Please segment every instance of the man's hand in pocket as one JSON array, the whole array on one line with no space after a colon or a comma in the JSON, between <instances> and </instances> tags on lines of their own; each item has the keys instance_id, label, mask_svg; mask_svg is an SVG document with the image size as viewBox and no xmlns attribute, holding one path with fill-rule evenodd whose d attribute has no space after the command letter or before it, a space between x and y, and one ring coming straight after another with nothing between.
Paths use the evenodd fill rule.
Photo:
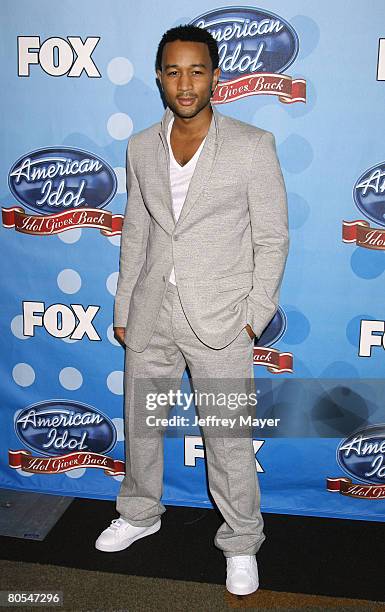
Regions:
<instances>
[{"instance_id":1,"label":"man's hand in pocket","mask_svg":"<svg viewBox=\"0 0 385 612\"><path fill-rule=\"evenodd\" d=\"M245 327L251 339L254 339L255 337L255 335L250 325L248 323Z\"/></svg>"},{"instance_id":2,"label":"man's hand in pocket","mask_svg":"<svg viewBox=\"0 0 385 612\"><path fill-rule=\"evenodd\" d=\"M121 346L125 346L124 340L125 336L125 327L114 327L114 335L117 340L123 345Z\"/></svg>"}]
</instances>

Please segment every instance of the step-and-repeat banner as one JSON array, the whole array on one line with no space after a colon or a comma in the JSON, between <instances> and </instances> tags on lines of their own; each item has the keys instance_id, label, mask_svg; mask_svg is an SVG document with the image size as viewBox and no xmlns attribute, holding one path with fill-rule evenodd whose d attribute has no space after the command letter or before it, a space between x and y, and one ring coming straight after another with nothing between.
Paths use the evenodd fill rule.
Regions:
<instances>
[{"instance_id":1,"label":"step-and-repeat banner","mask_svg":"<svg viewBox=\"0 0 385 612\"><path fill-rule=\"evenodd\" d=\"M257 470L262 493L262 511L384 521L385 516L384 301L385 255L385 150L382 136L385 102L385 6L382 0L368 2L301 0L278 0L238 6L224 1L135 2L98 0L30 3L26 0L4 0L1 4L2 140L0 163L1 231L1 378L0 487L73 496L115 499L124 473L123 373L124 349L113 337L112 314L117 281L121 227L126 204L125 163L127 141L132 134L158 121L164 112L155 77L155 53L163 32L176 25L189 22L210 31L218 41L222 76L213 101L219 111L273 132L288 192L291 243L279 308L253 350L257 405L253 436ZM182 436L173 436L171 421L165 444L164 503L210 507L201 434L198 426ZM190 387L185 371L180 389Z\"/></svg>"}]
</instances>

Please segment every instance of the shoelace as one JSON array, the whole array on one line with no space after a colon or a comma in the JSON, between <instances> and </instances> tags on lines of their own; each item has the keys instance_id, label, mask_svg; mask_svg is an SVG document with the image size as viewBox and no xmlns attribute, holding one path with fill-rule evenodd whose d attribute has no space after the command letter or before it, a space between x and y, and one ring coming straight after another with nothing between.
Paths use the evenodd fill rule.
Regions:
<instances>
[{"instance_id":1,"label":"shoelace","mask_svg":"<svg viewBox=\"0 0 385 612\"><path fill-rule=\"evenodd\" d=\"M110 527L112 529L118 529L126 523L126 521L120 517L119 518L112 520Z\"/></svg>"},{"instance_id":2,"label":"shoelace","mask_svg":"<svg viewBox=\"0 0 385 612\"><path fill-rule=\"evenodd\" d=\"M233 567L235 567L243 569L249 569L251 565L251 558L245 555L233 560L231 560Z\"/></svg>"}]
</instances>

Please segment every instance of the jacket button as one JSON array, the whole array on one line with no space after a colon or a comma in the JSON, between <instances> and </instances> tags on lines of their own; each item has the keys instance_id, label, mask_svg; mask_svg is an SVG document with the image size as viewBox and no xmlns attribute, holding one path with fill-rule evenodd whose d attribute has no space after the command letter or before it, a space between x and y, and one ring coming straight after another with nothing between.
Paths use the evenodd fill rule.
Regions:
<instances>
[{"instance_id":1,"label":"jacket button","mask_svg":"<svg viewBox=\"0 0 385 612\"><path fill-rule=\"evenodd\" d=\"M178 235L174 235L173 238L176 242L179 238L179 236Z\"/></svg>"}]
</instances>

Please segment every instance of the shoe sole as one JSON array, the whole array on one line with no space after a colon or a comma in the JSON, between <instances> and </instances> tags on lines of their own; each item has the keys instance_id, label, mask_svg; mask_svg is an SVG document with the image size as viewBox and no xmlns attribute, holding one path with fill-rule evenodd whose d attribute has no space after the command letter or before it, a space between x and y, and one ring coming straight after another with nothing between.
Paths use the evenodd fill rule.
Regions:
<instances>
[{"instance_id":1,"label":"shoe sole","mask_svg":"<svg viewBox=\"0 0 385 612\"><path fill-rule=\"evenodd\" d=\"M147 536L155 533L160 530L161 525L161 521L160 521L149 527L146 531L136 536L129 539L128 543L123 544L118 547L115 545L102 545L95 543L95 548L103 552L116 552L121 551L127 548L137 540Z\"/></svg>"},{"instance_id":2,"label":"shoe sole","mask_svg":"<svg viewBox=\"0 0 385 612\"><path fill-rule=\"evenodd\" d=\"M226 586L227 590L232 594L237 595L248 595L253 593L257 591L259 587L259 583L257 583L257 585L251 590L246 587L242 588L236 588L230 589L226 583Z\"/></svg>"}]
</instances>

